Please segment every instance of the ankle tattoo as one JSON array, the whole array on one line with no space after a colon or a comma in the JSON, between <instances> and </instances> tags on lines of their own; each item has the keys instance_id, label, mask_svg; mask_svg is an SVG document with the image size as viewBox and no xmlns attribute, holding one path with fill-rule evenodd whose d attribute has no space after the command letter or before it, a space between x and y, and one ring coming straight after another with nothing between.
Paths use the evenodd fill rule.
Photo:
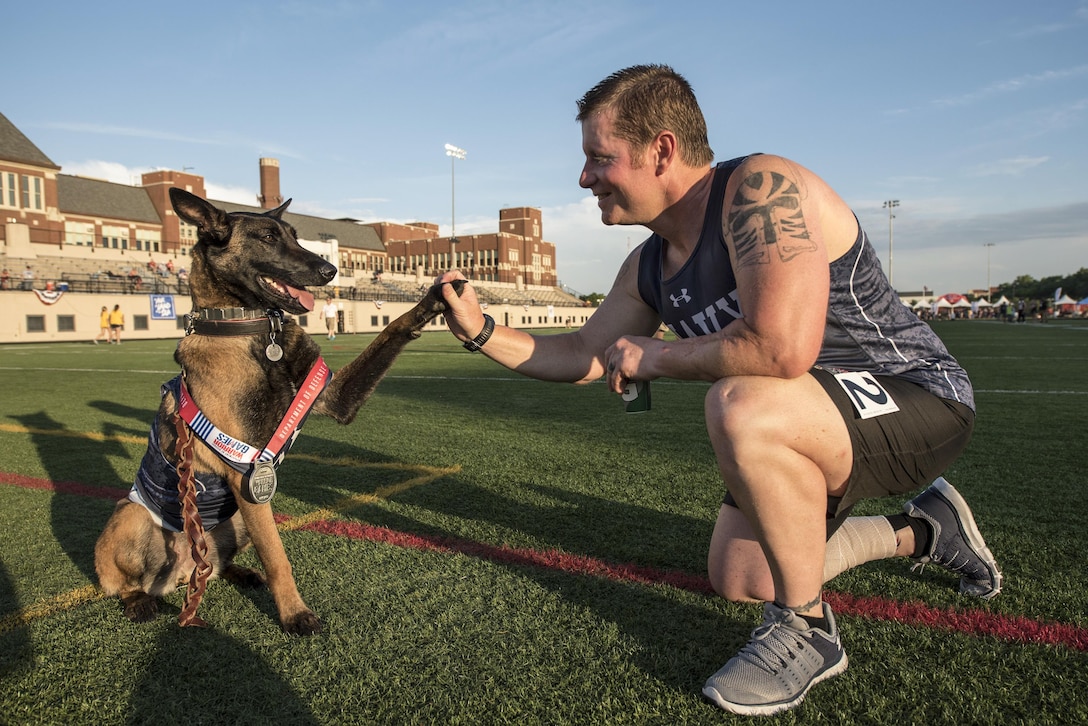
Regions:
<instances>
[{"instance_id":1,"label":"ankle tattoo","mask_svg":"<svg viewBox=\"0 0 1088 726\"><path fill-rule=\"evenodd\" d=\"M778 608L789 610L795 613L801 613L819 605L822 601L822 590L815 598L807 603L801 605L795 606L786 605L776 600L773 602Z\"/></svg>"}]
</instances>

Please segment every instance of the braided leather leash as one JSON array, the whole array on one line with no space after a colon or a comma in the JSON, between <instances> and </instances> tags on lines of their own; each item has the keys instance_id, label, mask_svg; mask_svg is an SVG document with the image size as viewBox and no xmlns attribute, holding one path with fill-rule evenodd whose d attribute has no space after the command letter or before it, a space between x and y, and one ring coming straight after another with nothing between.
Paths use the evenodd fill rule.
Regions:
<instances>
[{"instance_id":1,"label":"braided leather leash","mask_svg":"<svg viewBox=\"0 0 1088 726\"><path fill-rule=\"evenodd\" d=\"M176 451L178 460L177 467L179 478L178 485L179 499L182 505L183 527L191 545L192 556L195 563L187 588L183 607L179 615L178 620L180 626L204 627L207 623L197 616L196 612L206 589L206 584L213 568L207 560L208 548L202 523L197 507L195 477L192 469L193 441L191 431L181 416L175 413L173 417L177 434Z\"/></svg>"}]
</instances>

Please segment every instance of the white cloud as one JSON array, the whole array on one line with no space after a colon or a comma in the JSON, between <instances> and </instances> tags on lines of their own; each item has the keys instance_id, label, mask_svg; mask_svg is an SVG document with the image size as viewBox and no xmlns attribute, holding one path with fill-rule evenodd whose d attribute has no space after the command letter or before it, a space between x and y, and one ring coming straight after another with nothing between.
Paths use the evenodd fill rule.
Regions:
<instances>
[{"instance_id":1,"label":"white cloud","mask_svg":"<svg viewBox=\"0 0 1088 726\"><path fill-rule=\"evenodd\" d=\"M1027 74L994 83L984 88L957 96L939 99L935 99L932 103L938 106L958 106L967 105L994 95L1019 91L1044 83L1074 78L1088 74L1088 65L1081 65L1063 69L1044 71L1040 73Z\"/></svg>"},{"instance_id":2,"label":"white cloud","mask_svg":"<svg viewBox=\"0 0 1088 726\"><path fill-rule=\"evenodd\" d=\"M257 195L255 191L251 189L243 187L224 186L205 181L205 188L208 199L222 201L251 206L258 206Z\"/></svg>"},{"instance_id":3,"label":"white cloud","mask_svg":"<svg viewBox=\"0 0 1088 726\"><path fill-rule=\"evenodd\" d=\"M62 173L70 175L102 180L119 184L140 186L142 174L154 170L150 167L132 168L119 163L99 160L89 160L80 162L65 162L61 164Z\"/></svg>"},{"instance_id":4,"label":"white cloud","mask_svg":"<svg viewBox=\"0 0 1088 726\"><path fill-rule=\"evenodd\" d=\"M1050 156L1032 157L1021 156L1012 158L1004 159L976 166L969 172L969 176L979 177L994 176L1014 176L1046 163L1050 160Z\"/></svg>"}]
</instances>

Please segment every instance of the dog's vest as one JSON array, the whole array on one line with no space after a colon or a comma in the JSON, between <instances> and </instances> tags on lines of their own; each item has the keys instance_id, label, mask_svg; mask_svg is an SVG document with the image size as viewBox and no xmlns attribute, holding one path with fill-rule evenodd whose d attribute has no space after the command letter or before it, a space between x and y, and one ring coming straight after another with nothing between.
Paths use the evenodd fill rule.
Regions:
<instances>
[{"instance_id":1,"label":"dog's vest","mask_svg":"<svg viewBox=\"0 0 1088 726\"><path fill-rule=\"evenodd\" d=\"M150 429L147 448L128 498L144 506L160 526L174 532L183 532L182 510L178 490L179 476L176 465L167 459L161 449L157 425L153 424ZM197 506L205 530L211 530L219 523L231 517L239 508L225 479L215 473L194 471L197 490ZM177 401L180 395L181 379L180 375L161 386L161 395L165 398L168 393L172 393Z\"/></svg>"},{"instance_id":2,"label":"dog's vest","mask_svg":"<svg viewBox=\"0 0 1088 726\"><path fill-rule=\"evenodd\" d=\"M226 436L206 419L184 390L181 374L161 386L162 397L172 394L183 410L181 414L195 434L204 440L219 458L243 474L249 474L252 464L237 455L239 448L254 449L256 461L270 461L275 467L280 464L300 432L312 402L328 384L331 376L320 357L311 372L303 389L309 388L306 405L300 403L303 394L301 390L269 446L260 450ZM128 497L132 501L144 506L161 527L176 532L183 531L182 509L178 490L179 476L176 465L164 456L158 436L158 425L152 424L149 435L148 446ZM234 515L239 507L225 479L215 473L194 471L197 493L196 500L203 527L207 531ZM216 440L225 438L235 447L216 446Z\"/></svg>"}]
</instances>

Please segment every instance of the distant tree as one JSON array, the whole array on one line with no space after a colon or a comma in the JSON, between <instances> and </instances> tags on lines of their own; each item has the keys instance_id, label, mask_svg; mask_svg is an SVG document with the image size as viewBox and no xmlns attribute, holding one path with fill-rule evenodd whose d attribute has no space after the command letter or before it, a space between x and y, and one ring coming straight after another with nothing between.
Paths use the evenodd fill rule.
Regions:
<instances>
[{"instance_id":1,"label":"distant tree","mask_svg":"<svg viewBox=\"0 0 1088 726\"><path fill-rule=\"evenodd\" d=\"M599 306L600 302L605 298L604 294L594 292L589 294L579 296L579 299L589 304L590 306L595 307Z\"/></svg>"},{"instance_id":2,"label":"distant tree","mask_svg":"<svg viewBox=\"0 0 1088 726\"><path fill-rule=\"evenodd\" d=\"M1051 300L1058 287L1062 289L1063 294L1067 294L1077 300L1088 297L1088 268L1082 268L1075 273L1065 276L1056 275L1037 280L1029 275L1021 275L1011 282L1003 283L998 286L997 296L1004 295L1011 299Z\"/></svg>"}]
</instances>

